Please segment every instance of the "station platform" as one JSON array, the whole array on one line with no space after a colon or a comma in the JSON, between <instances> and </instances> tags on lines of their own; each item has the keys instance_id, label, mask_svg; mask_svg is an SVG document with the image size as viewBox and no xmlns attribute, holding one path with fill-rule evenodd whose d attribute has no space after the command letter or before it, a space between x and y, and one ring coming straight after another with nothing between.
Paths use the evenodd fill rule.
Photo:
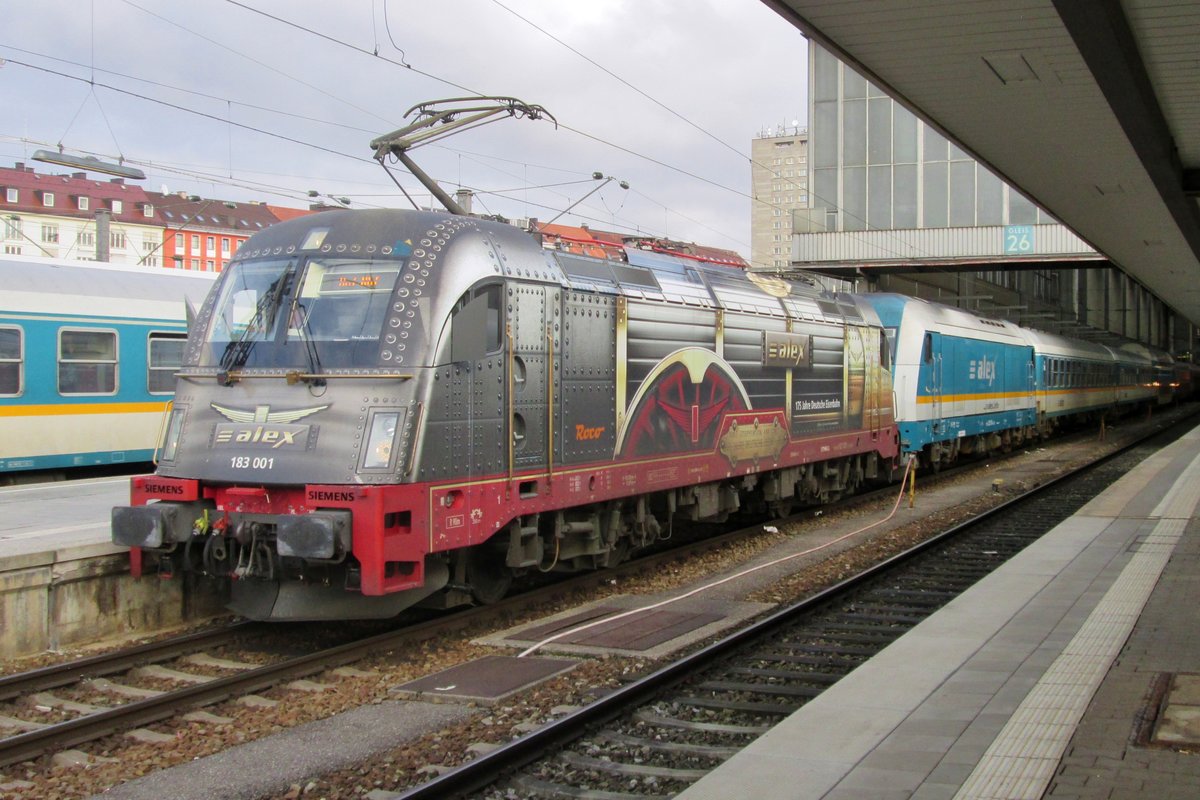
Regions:
<instances>
[{"instance_id":1,"label":"station platform","mask_svg":"<svg viewBox=\"0 0 1200 800\"><path fill-rule=\"evenodd\" d=\"M80 480L19 485L0 488L0 503L5 509L4 519L0 526L0 561L6 564L43 562L54 553L59 560L72 559L82 550L92 554L115 553L122 549L112 545L109 521L112 506L128 502L130 476L120 476Z\"/></svg>"},{"instance_id":2,"label":"station platform","mask_svg":"<svg viewBox=\"0 0 1200 800\"><path fill-rule=\"evenodd\" d=\"M677 797L681 800L751 797L761 800L992 800L1149 797L1166 800L1200 797L1200 646L1196 609L1200 607L1200 526L1195 517L1200 494L1200 431L1199 427L1133 469L1068 520Z\"/></svg>"},{"instance_id":3,"label":"station platform","mask_svg":"<svg viewBox=\"0 0 1200 800\"><path fill-rule=\"evenodd\" d=\"M112 545L110 527L111 507L128 502L130 476L122 476L0 487L0 508L5 509L0 525L0 658L20 657L121 636L159 630L221 613L220 604L199 602L185 595L178 582L129 579L129 549Z\"/></svg>"}]
</instances>

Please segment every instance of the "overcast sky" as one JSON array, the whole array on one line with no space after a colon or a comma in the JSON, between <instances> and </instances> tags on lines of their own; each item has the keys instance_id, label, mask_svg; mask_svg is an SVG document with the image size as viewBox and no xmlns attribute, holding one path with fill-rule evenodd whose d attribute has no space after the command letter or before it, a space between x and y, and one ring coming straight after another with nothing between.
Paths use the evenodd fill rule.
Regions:
<instances>
[{"instance_id":1,"label":"overcast sky","mask_svg":"<svg viewBox=\"0 0 1200 800\"><path fill-rule=\"evenodd\" d=\"M352 207L407 207L407 202L371 155L369 140L406 124L405 111L427 100L474 94L504 95L542 106L560 122L505 119L413 151L412 157L451 191L461 185L479 191L474 210L547 221L595 187L593 171L616 178L558 221L700 242L749 254L750 142L760 131L807 121L807 46L800 33L756 0L107 0L0 0L0 165L27 159L35 149L62 145L70 153L123 158L147 171L146 188L303 207L308 189L352 200ZM430 200L414 179L398 166L393 170L405 188ZM39 172L64 169L38 163Z\"/></svg>"}]
</instances>

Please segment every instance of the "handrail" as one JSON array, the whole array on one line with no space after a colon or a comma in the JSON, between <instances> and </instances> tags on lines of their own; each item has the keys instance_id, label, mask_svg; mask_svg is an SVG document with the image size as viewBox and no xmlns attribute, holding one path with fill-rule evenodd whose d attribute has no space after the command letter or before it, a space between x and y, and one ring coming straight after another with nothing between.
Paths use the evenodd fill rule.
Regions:
<instances>
[{"instance_id":1,"label":"handrail","mask_svg":"<svg viewBox=\"0 0 1200 800\"><path fill-rule=\"evenodd\" d=\"M173 408L174 399L166 401L160 423L160 425L156 439L154 449L152 455L152 463L157 467L159 463L158 460L158 454L163 442L163 436Z\"/></svg>"},{"instance_id":2,"label":"handrail","mask_svg":"<svg viewBox=\"0 0 1200 800\"><path fill-rule=\"evenodd\" d=\"M192 380L210 377L227 384L243 380L277 379L282 378L290 385L309 380L362 380L381 379L410 380L416 377L411 373L366 373L346 374L322 372L318 373L310 373L293 370L285 373L258 373L234 372L203 374L180 372L172 374L177 378Z\"/></svg>"}]
</instances>

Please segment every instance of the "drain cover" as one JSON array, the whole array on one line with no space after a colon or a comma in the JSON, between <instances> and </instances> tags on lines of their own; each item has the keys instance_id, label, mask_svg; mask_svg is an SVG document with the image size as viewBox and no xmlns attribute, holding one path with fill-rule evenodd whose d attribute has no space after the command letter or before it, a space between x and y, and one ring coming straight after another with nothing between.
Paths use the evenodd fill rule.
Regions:
<instances>
[{"instance_id":1,"label":"drain cover","mask_svg":"<svg viewBox=\"0 0 1200 800\"><path fill-rule=\"evenodd\" d=\"M1160 707L1160 711L1152 739L1156 743L1173 746L1186 745L1200 745L1200 674L1179 673L1172 676L1169 687Z\"/></svg>"},{"instance_id":2,"label":"drain cover","mask_svg":"<svg viewBox=\"0 0 1200 800\"><path fill-rule=\"evenodd\" d=\"M433 700L437 698L481 703L489 705L532 685L572 669L579 661L571 659L547 658L523 658L500 656L487 656L395 687L390 691L395 696L411 699Z\"/></svg>"},{"instance_id":3,"label":"drain cover","mask_svg":"<svg viewBox=\"0 0 1200 800\"><path fill-rule=\"evenodd\" d=\"M618 616L623 609L601 606L567 617L521 630L519 637L535 642L551 636L559 636L557 642L631 651L646 651L657 645L698 629L723 618L722 614L688 611L654 610L604 622L598 621L607 616ZM575 631L580 625L598 623L583 630Z\"/></svg>"}]
</instances>

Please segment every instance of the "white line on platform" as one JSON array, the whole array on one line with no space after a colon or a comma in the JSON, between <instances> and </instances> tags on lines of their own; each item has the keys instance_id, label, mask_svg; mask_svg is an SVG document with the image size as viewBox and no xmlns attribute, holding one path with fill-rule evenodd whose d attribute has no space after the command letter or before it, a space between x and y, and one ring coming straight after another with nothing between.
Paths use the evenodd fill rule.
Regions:
<instances>
[{"instance_id":1,"label":"white line on platform","mask_svg":"<svg viewBox=\"0 0 1200 800\"><path fill-rule=\"evenodd\" d=\"M85 480L50 482L25 486L0 488L0 495L23 493L60 489L70 486L100 486L123 482L128 483L133 476L119 476L121 477Z\"/></svg>"},{"instance_id":2,"label":"white line on platform","mask_svg":"<svg viewBox=\"0 0 1200 800\"><path fill-rule=\"evenodd\" d=\"M105 530L108 526L104 523L93 522L84 524L54 528L30 530L18 533L8 533L0 532L0 540L12 540L32 538L42 536L88 530Z\"/></svg>"}]
</instances>

